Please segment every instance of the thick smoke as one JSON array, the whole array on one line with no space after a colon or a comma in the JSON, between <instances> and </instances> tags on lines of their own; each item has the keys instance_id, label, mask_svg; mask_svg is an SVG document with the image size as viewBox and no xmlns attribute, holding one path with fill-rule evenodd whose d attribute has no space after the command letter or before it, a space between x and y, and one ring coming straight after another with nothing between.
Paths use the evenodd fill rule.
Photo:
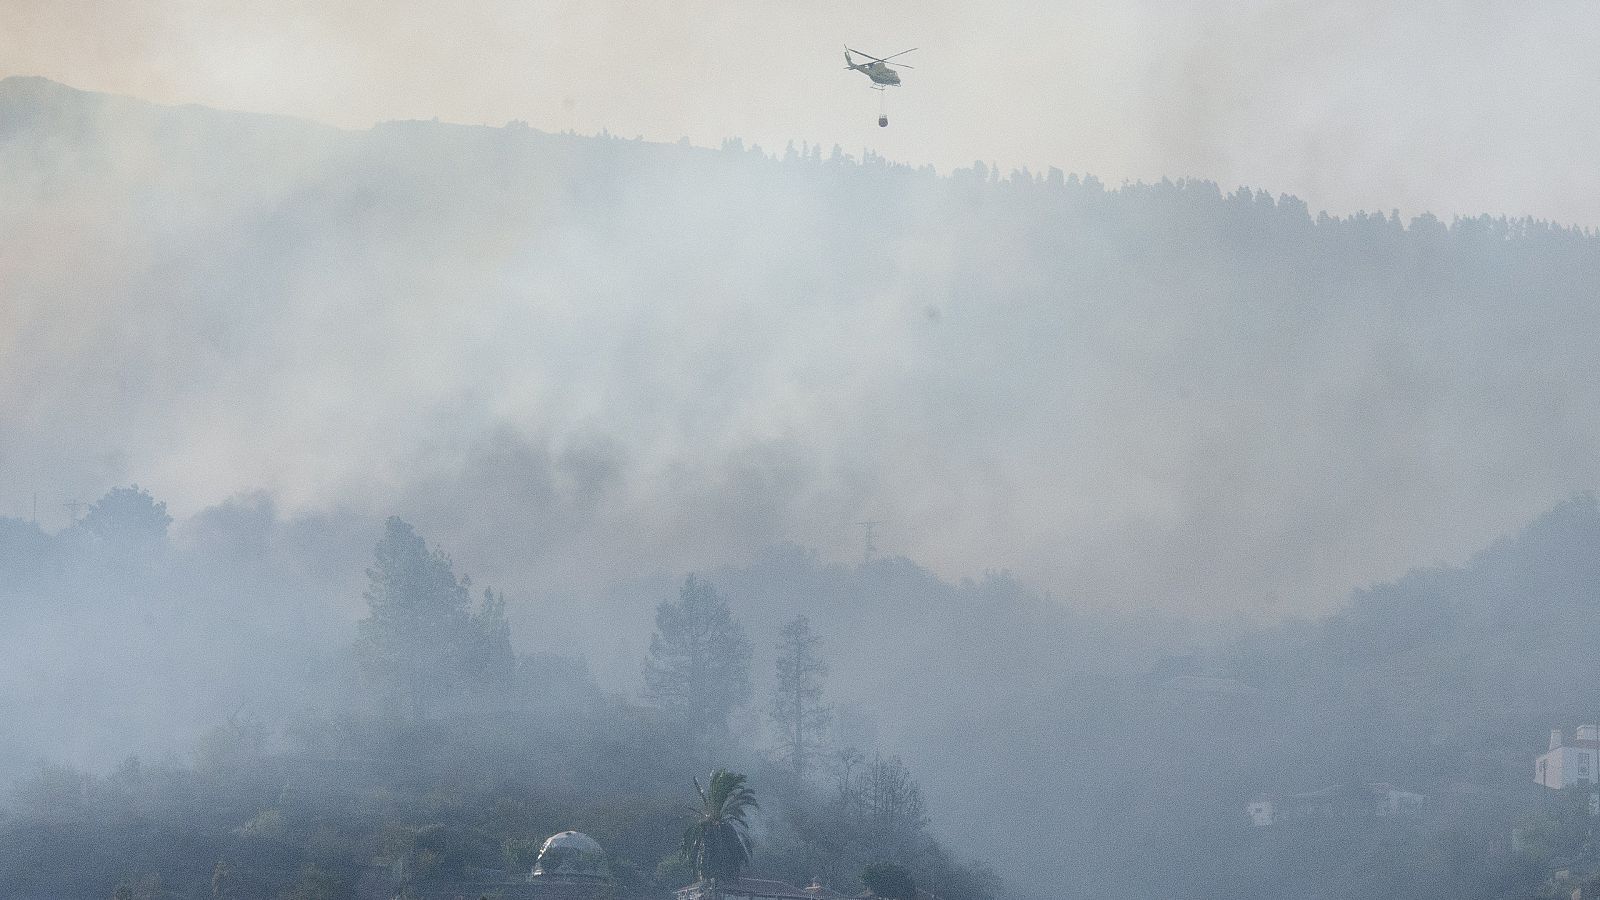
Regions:
<instances>
[{"instance_id":1,"label":"thick smoke","mask_svg":"<svg viewBox=\"0 0 1600 900\"><path fill-rule=\"evenodd\" d=\"M619 140L588 142L530 131L398 123L359 133L196 109L160 110L16 80L6 86L16 136L6 144L6 348L0 392L7 513L25 517L38 490L46 524L64 519L62 504L137 479L187 516L233 494L267 490L284 511L412 515L487 579L527 591L596 589L619 574L676 571L743 560L788 540L846 559L860 548L860 521L880 521L879 541L954 577L1004 567L1079 604L1204 612L1314 609L1422 560L1454 559L1594 479L1588 320L1555 282L1535 309L1493 286L1513 272L1484 272L1482 301L1466 302L1427 273L1325 283L1315 267L1342 265L1333 234L1293 248L1304 274L1193 269L1212 245L1271 267L1274 236L1227 233L1198 218L1165 261L1095 188L1026 188L1066 205L1040 208L971 170L948 182L925 171L831 162L815 147L789 161ZM1280 209L1285 230L1313 225L1291 202Z\"/></svg>"}]
</instances>

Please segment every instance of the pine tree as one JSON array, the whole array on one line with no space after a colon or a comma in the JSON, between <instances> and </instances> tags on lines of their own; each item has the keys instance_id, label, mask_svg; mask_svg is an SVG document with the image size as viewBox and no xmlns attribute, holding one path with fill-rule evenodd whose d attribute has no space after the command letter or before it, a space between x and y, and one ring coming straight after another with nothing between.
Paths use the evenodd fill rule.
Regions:
<instances>
[{"instance_id":1,"label":"pine tree","mask_svg":"<svg viewBox=\"0 0 1600 900\"><path fill-rule=\"evenodd\" d=\"M415 719L423 718L438 702L462 692L506 683L513 668L513 655L503 611L504 599L486 591L481 609L471 609L470 579L455 577L449 556L436 549L431 551L411 526L395 516L387 519L385 534L375 548L375 565L368 570L369 586L365 595L370 615L358 624L357 651L363 670L387 700Z\"/></svg>"},{"instance_id":2,"label":"pine tree","mask_svg":"<svg viewBox=\"0 0 1600 900\"><path fill-rule=\"evenodd\" d=\"M725 728L730 714L750 698L749 667L751 648L742 628L723 599L708 582L689 575L676 603L664 600L657 608L656 627L644 666L645 699L674 718L696 736L703 737Z\"/></svg>"},{"instance_id":3,"label":"pine tree","mask_svg":"<svg viewBox=\"0 0 1600 900\"><path fill-rule=\"evenodd\" d=\"M769 715L779 731L779 753L799 780L803 780L812 761L819 755L832 714L831 709L821 704L822 681L829 669L817 652L822 640L812 631L807 617L801 616L784 625L777 645L776 678Z\"/></svg>"}]
</instances>

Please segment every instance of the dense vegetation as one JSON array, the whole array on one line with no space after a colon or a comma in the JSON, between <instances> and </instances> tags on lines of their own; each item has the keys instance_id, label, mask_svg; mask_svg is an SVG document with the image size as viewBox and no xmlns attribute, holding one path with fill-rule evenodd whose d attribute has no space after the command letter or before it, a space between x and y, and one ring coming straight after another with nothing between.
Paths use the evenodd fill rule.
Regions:
<instances>
[{"instance_id":1,"label":"dense vegetation","mask_svg":"<svg viewBox=\"0 0 1600 900\"><path fill-rule=\"evenodd\" d=\"M741 649L742 618L708 578L691 578L657 607L655 651L640 665L656 685L651 706L603 690L576 657L517 652L498 592L477 593L403 521L389 520L367 574L366 615L344 644L306 671L289 696L234 706L194 740L191 753L151 760L134 755L100 772L44 761L18 779L0 827L0 891L10 896L236 896L335 897L372 865L406 855L420 877L529 868L542 837L569 827L591 832L609 850L623 888L644 897L687 882L693 870L682 849L690 776L725 760L746 769L761 792L750 872L851 886L864 873L903 871L946 898L987 898L999 886L994 873L955 860L929 836L930 808L903 762L850 739L851 729L817 729L809 773L794 764L795 663L810 657L809 710L824 711L824 642L796 618L775 630L770 730L731 728L749 668L662 667L666 647L722 630L721 648ZM994 697L969 727L1010 724L1004 738L1100 773L1046 788L1081 805L1079 818L1020 819L1069 840L1069 829L1126 869L1126 890L1146 896L1177 883L1207 894L1269 897L1284 884L1317 884L1324 896L1532 897L1555 871L1600 873L1585 794L1562 797L1531 784L1531 758L1550 725L1585 721L1600 704L1600 628L1592 620L1600 507L1582 495L1478 555L1465 568L1424 570L1357 595L1338 614L1160 660L1145 675L1062 675ZM72 528L53 534L5 519L0 559L10 604L103 602L94 615L115 625L200 601L182 594L187 555L168 539L165 509L141 489L111 491ZM1251 830L1241 812L1249 795L1379 781L1428 794L1426 813L1383 823L1359 819ZM206 622L258 635L271 611L248 607ZM1200 674L1251 688L1234 693L1190 692L1180 677ZM791 586L830 571L792 556ZM989 613L1016 624L1028 607L998 604ZM134 591L126 597L84 600L111 583ZM127 659L106 677L150 673ZM187 626L167 623L181 645ZM291 696L321 700L294 708Z\"/></svg>"},{"instance_id":2,"label":"dense vegetation","mask_svg":"<svg viewBox=\"0 0 1600 900\"><path fill-rule=\"evenodd\" d=\"M148 762L133 754L107 773L94 773L47 761L19 780L0 830L0 894L10 897L334 897L347 895L365 869L404 857L414 878L460 878L472 871L527 872L545 836L578 827L607 847L624 897L662 896L706 865L716 872L748 871L802 882L820 876L849 890L866 864L889 859L913 868L955 900L992 897L993 873L955 863L929 835L918 787L898 760L880 758L854 772L860 750L845 755L850 768L820 772L812 779L731 735L726 717L750 695L749 651L740 625L711 584L691 576L677 601L662 601L647 668L649 706L604 692L574 657L516 654L500 594L479 594L405 522L391 517L377 543L354 639L274 706L271 723L246 702L200 736L190 755ZM136 487L112 490L68 530L51 535L16 519L1 522L0 579L14 603L60 595L27 573L43 565L55 584L148 585L147 609L202 600L183 596L186 557L171 550L165 506ZM681 845L692 774L724 758L750 767L768 802L759 842L722 836ZM720 771L706 786L721 815L746 817L736 777ZM327 701L321 706L289 706L302 691ZM744 665L710 664L742 647ZM702 640L707 619L722 633L721 643ZM666 666L667 647L679 647L681 667ZM95 612L114 619L128 597Z\"/></svg>"}]
</instances>

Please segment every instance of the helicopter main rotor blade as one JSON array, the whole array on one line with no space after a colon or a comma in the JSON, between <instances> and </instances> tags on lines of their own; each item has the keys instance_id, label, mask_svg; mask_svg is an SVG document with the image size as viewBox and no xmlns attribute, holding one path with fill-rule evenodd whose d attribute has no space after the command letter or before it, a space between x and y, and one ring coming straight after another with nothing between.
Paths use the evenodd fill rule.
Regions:
<instances>
[{"instance_id":1,"label":"helicopter main rotor blade","mask_svg":"<svg viewBox=\"0 0 1600 900\"><path fill-rule=\"evenodd\" d=\"M844 47L847 51L854 53L873 61L877 61L881 62L882 60L874 56L852 48Z\"/></svg>"},{"instance_id":2,"label":"helicopter main rotor blade","mask_svg":"<svg viewBox=\"0 0 1600 900\"><path fill-rule=\"evenodd\" d=\"M911 48L892 55L878 61L888 62L887 61L899 56L912 52L919 48ZM910 66L906 67L910 69Z\"/></svg>"}]
</instances>

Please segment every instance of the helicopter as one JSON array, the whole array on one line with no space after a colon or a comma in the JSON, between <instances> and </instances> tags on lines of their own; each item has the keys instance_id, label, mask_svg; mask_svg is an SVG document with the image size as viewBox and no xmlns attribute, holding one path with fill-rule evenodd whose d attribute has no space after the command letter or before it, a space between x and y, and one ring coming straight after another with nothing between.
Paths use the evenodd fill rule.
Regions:
<instances>
[{"instance_id":1,"label":"helicopter","mask_svg":"<svg viewBox=\"0 0 1600 900\"><path fill-rule=\"evenodd\" d=\"M890 87L900 86L901 82L899 75L895 70L896 66L909 69L915 67L899 63L891 65L888 61L917 49L913 48L882 58L876 57L858 50L853 50L846 45L844 54L847 64L847 70L859 71L868 76L872 83L871 87L881 92ZM879 127L887 127L888 123L887 115L880 108ZM857 54L866 58L868 62L857 63L851 54Z\"/></svg>"}]
</instances>

